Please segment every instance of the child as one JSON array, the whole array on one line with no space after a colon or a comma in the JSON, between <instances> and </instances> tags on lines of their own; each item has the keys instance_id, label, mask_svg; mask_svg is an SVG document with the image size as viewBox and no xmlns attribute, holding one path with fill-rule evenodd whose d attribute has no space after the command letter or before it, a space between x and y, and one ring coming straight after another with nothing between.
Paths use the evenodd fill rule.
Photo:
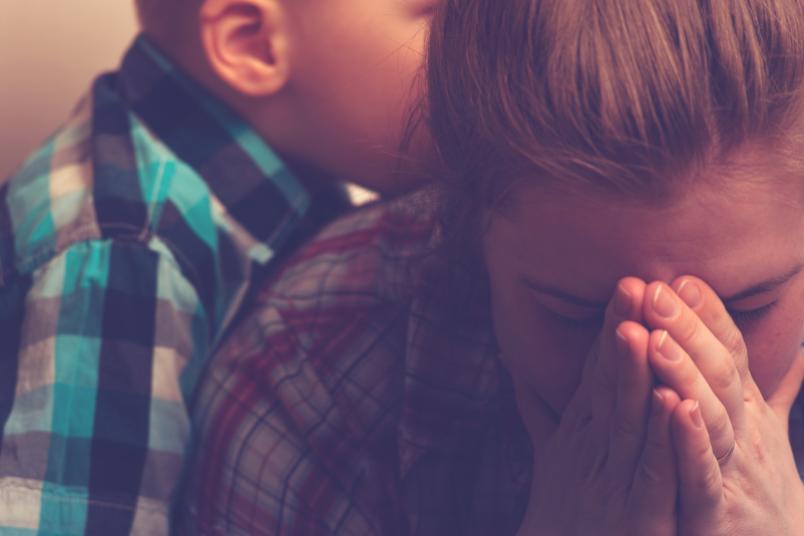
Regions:
<instances>
[{"instance_id":1,"label":"child","mask_svg":"<svg viewBox=\"0 0 804 536\"><path fill-rule=\"evenodd\" d=\"M419 99L417 85L431 2L401 3L394 0L328 0L142 0L138 3L144 30L127 53L119 71L99 78L72 118L0 189L0 352L4 369L0 386L0 421L3 426L0 466L0 532L43 534L165 534L189 443L189 401L200 373L254 283L309 233L348 205L337 181L349 179L388 194L409 188L428 142L407 124L411 105Z\"/></svg>"},{"instance_id":2,"label":"child","mask_svg":"<svg viewBox=\"0 0 804 536\"><path fill-rule=\"evenodd\" d=\"M450 172L439 192L366 209L333 224L295 257L216 358L199 391L194 417L203 433L180 523L188 534L650 535L803 534L804 495L788 433L788 419L804 370L800 349L804 323L804 194L801 177L804 161L804 23L800 0L716 2L561 0L447 0L433 25L429 63L429 114L435 139Z\"/></svg>"}]
</instances>

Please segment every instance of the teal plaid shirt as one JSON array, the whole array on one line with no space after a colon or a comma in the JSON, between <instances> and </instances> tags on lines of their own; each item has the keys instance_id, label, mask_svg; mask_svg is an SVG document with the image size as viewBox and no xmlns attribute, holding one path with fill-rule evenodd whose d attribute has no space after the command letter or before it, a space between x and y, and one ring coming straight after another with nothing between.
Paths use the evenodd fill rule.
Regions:
<instances>
[{"instance_id":1,"label":"teal plaid shirt","mask_svg":"<svg viewBox=\"0 0 804 536\"><path fill-rule=\"evenodd\" d=\"M192 433L187 410L199 375L235 315L257 273L264 273L281 251L290 247L313 218L316 203L279 159L247 125L174 68L149 42L140 36L128 52L119 71L100 77L67 123L0 188L0 482L0 534L166 534L171 504L176 495Z\"/></svg>"}]
</instances>

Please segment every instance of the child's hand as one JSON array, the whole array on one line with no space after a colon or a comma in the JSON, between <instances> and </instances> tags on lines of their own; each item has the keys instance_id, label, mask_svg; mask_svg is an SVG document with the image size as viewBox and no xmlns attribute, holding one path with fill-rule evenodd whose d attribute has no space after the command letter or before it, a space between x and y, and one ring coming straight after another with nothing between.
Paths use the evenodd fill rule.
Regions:
<instances>
[{"instance_id":1,"label":"child's hand","mask_svg":"<svg viewBox=\"0 0 804 536\"><path fill-rule=\"evenodd\" d=\"M607 309L605 323L585 370L581 384L563 415L558 429L541 452L537 453L529 508L519 534L525 536L545 534L578 535L637 535L676 536L676 469L670 431L670 418L679 400L672 390L664 389L660 398L652 394L653 378L648 362L648 331L640 324L645 285L640 279L628 278L621 282ZM528 424L527 394L517 393L521 413ZM625 306L619 314L614 307L619 297ZM530 430L532 436L538 439L539 430ZM617 331L625 337L618 339Z\"/></svg>"},{"instance_id":2,"label":"child's hand","mask_svg":"<svg viewBox=\"0 0 804 536\"><path fill-rule=\"evenodd\" d=\"M766 401L749 372L747 351L741 334L715 292L698 278L685 277L675 285L693 308L683 301L675 291L663 283L651 283L646 292L644 319L655 330L650 334L649 351L650 363L659 380L684 398L672 415L673 438L679 466L679 535L731 536L765 534L784 535L804 535L804 488L797 471L788 435L789 412L800 389L804 372L804 355L798 358L772 398ZM680 290L685 281L687 290L699 290L698 301ZM660 314L662 298L669 298L664 315ZM695 410L694 400L699 401L699 411Z\"/></svg>"}]
</instances>

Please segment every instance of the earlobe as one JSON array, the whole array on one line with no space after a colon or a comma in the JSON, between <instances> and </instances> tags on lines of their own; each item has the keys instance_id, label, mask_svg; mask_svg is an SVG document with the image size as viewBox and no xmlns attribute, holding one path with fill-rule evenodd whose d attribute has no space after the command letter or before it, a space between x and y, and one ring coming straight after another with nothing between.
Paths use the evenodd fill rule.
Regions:
<instances>
[{"instance_id":1,"label":"earlobe","mask_svg":"<svg viewBox=\"0 0 804 536\"><path fill-rule=\"evenodd\" d=\"M281 3L276 0L207 0L200 10L200 32L206 56L211 66L220 79L237 92L253 97L269 96L278 92L284 87L290 77L289 36L288 18Z\"/></svg>"}]
</instances>

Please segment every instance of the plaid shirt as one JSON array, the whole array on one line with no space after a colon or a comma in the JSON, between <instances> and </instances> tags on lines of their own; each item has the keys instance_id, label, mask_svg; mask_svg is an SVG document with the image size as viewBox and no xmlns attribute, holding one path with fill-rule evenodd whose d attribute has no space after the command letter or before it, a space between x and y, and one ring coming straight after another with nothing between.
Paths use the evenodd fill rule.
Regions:
<instances>
[{"instance_id":1,"label":"plaid shirt","mask_svg":"<svg viewBox=\"0 0 804 536\"><path fill-rule=\"evenodd\" d=\"M181 534L368 536L372 535L512 535L517 532L527 504L532 463L531 445L516 409L511 382L500 363L491 328L487 284L480 278L448 268L435 248L432 209L419 198L362 210L332 225L283 269L282 278L259 296L255 310L216 357L201 387L194 417L203 434L187 496L178 515Z\"/></svg>"},{"instance_id":2,"label":"plaid shirt","mask_svg":"<svg viewBox=\"0 0 804 536\"><path fill-rule=\"evenodd\" d=\"M415 198L361 210L330 227L285 267L278 282L259 296L255 310L220 350L200 388L193 416L202 434L184 503L178 516L182 534L354 535L430 535L515 534L523 514L529 490L531 446L517 413L509 379L501 367L488 316L488 299L483 284L458 284L466 274L448 273L431 247L433 212L423 199ZM449 310L442 307L445 275L458 287L477 290L460 293L465 302Z\"/></svg>"},{"instance_id":3,"label":"plaid shirt","mask_svg":"<svg viewBox=\"0 0 804 536\"><path fill-rule=\"evenodd\" d=\"M67 123L0 188L0 420L2 427L0 458L0 533L5 534L162 534L168 532L170 507L177 491L190 436L189 401L200 373L243 300L252 279L305 228L315 203L279 159L245 124L174 68L149 42L140 37L128 52L119 71L100 77Z\"/></svg>"}]
</instances>

